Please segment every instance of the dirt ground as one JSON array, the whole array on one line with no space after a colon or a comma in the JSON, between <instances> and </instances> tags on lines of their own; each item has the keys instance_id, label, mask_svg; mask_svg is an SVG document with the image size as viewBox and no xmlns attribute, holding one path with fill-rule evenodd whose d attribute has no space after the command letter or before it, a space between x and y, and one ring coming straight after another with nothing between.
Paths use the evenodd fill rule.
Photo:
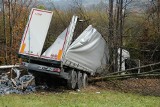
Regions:
<instances>
[{"instance_id":1,"label":"dirt ground","mask_svg":"<svg viewBox=\"0 0 160 107\"><path fill-rule=\"evenodd\" d=\"M104 90L112 91L116 91L128 93L134 93L143 95L156 96L160 96L160 79L156 78L140 78L142 79L136 78L130 78L132 79L116 80L104 81L92 83L90 83L88 87L84 89L81 90L83 91L87 91L85 92L89 91L98 92ZM52 92L57 93L70 92L74 92L73 90L69 90L64 86L58 86L50 88L49 88L45 90L38 90L38 92ZM74 91L79 91L77 90L76 90Z\"/></svg>"},{"instance_id":2,"label":"dirt ground","mask_svg":"<svg viewBox=\"0 0 160 107\"><path fill-rule=\"evenodd\" d=\"M117 80L113 80L107 81L92 83L92 87L93 86L103 89L108 90L113 90L122 92L131 93L136 93L144 95L147 95L160 96L160 79L154 78L140 78L142 79L136 78L130 78L132 79Z\"/></svg>"}]
</instances>

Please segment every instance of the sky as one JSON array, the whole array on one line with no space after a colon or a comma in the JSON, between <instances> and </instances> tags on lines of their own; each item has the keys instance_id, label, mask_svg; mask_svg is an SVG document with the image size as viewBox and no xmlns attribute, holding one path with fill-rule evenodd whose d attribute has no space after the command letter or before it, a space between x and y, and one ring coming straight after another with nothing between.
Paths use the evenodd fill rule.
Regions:
<instances>
[{"instance_id":1,"label":"sky","mask_svg":"<svg viewBox=\"0 0 160 107\"><path fill-rule=\"evenodd\" d=\"M56 7L57 8L62 9L66 9L72 5L73 5L73 1L75 1L73 0L37 0L42 2L39 2L43 4L47 7L51 8L54 6L49 2L46 1L53 1ZM109 0L82 0L84 2L82 2L84 7L88 7L87 8L91 6L96 5L101 1L103 1L103 2L108 4ZM144 4L150 0L131 0L133 1L131 5L128 6L132 8L134 9L139 8L145 7L144 6ZM75 0L76 1L82 1L80 0ZM0 4L0 9L2 5ZM0 0L0 3L1 3L2 0Z\"/></svg>"},{"instance_id":2,"label":"sky","mask_svg":"<svg viewBox=\"0 0 160 107\"><path fill-rule=\"evenodd\" d=\"M3 0L0 0L0 13L2 9L2 3L1 5L2 1Z\"/></svg>"}]
</instances>

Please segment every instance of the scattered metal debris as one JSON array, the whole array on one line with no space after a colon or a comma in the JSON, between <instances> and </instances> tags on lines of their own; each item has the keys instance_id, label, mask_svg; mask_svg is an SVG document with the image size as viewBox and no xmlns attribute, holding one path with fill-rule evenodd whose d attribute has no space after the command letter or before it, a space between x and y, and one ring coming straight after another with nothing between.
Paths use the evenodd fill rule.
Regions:
<instances>
[{"instance_id":1,"label":"scattered metal debris","mask_svg":"<svg viewBox=\"0 0 160 107\"><path fill-rule=\"evenodd\" d=\"M10 94L14 93L16 94L31 93L36 91L36 87L34 81L34 76L30 74L29 75L25 75L21 77L20 76L21 73L19 72L21 71L16 68L12 68L13 69L11 70L15 72L17 76L13 79L13 78L10 79L8 75L10 74L10 72L4 73L3 72L0 76L0 95Z\"/></svg>"}]
</instances>

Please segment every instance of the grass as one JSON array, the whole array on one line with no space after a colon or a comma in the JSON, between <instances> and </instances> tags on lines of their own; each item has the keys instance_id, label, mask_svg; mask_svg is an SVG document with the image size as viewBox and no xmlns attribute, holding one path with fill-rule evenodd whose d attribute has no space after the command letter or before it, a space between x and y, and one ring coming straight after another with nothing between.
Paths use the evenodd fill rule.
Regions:
<instances>
[{"instance_id":1,"label":"grass","mask_svg":"<svg viewBox=\"0 0 160 107\"><path fill-rule=\"evenodd\" d=\"M101 93L96 93L96 91L85 91L75 92L55 93L35 93L27 95L12 95L0 96L0 107L160 107L160 97L146 96L142 96L135 94L119 93L121 92L107 91L103 90L99 92Z\"/></svg>"}]
</instances>

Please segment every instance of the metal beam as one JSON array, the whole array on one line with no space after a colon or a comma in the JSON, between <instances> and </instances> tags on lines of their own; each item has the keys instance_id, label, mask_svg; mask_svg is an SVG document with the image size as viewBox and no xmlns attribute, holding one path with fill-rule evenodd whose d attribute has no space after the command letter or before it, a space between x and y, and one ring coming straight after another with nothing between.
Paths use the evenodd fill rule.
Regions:
<instances>
[{"instance_id":1,"label":"metal beam","mask_svg":"<svg viewBox=\"0 0 160 107\"><path fill-rule=\"evenodd\" d=\"M0 69L6 69L13 68L20 67L20 65L3 65L5 66L0 66Z\"/></svg>"}]
</instances>

